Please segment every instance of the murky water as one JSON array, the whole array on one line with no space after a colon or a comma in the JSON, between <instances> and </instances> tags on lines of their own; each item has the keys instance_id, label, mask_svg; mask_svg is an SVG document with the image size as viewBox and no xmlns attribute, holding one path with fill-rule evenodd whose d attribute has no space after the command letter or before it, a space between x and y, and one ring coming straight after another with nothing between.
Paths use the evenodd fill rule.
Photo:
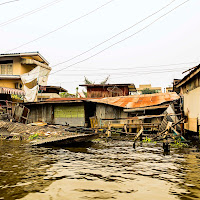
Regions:
<instances>
[{"instance_id":1,"label":"murky water","mask_svg":"<svg viewBox=\"0 0 200 200\"><path fill-rule=\"evenodd\" d=\"M162 144L155 144L151 143L140 145L138 144L135 151L132 147L132 141L113 140L108 142L102 141L95 142L82 147L60 148L33 148L17 141L0 141L0 199L10 200L14 199L37 200L53 199L57 200L104 199L144 200L148 199L157 200L169 200L178 199L187 200L200 199L200 154L195 147L183 150L172 149L170 155L163 155Z\"/></svg>"}]
</instances>

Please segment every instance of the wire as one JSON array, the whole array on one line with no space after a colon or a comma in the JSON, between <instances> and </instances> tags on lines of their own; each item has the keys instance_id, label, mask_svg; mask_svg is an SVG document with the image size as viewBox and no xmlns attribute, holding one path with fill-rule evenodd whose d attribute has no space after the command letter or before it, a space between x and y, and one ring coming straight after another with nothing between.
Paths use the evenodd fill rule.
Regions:
<instances>
[{"instance_id":1,"label":"wire","mask_svg":"<svg viewBox=\"0 0 200 200\"><path fill-rule=\"evenodd\" d=\"M52 66L53 67L57 66L70 61L90 51L105 43L121 34L127 31L137 25L141 23L151 17L164 9L169 6L175 1L177 0L174 0L172 1L168 4L163 7L157 11L151 14L139 21L129 27L118 33L106 40L98 44L86 51L76 56L72 57L72 58L67 60L63 62L61 62L57 64Z\"/></svg>"},{"instance_id":2,"label":"wire","mask_svg":"<svg viewBox=\"0 0 200 200\"><path fill-rule=\"evenodd\" d=\"M109 79L116 79L121 78L119 79L126 77L131 77L129 76L134 77L140 75L148 75L152 74L163 73L163 71L154 71L156 72L148 71L150 72L142 73L136 73L126 76L128 75L124 76L121 76L113 78L112 77ZM178 70L167 70L164 72L178 72L182 69ZM72 83L70 82L54 82L54 84L63 83ZM78 83L79 82L80 84L80 80L78 81L73 81L73 83L77 82ZM95 81L98 80L102 80L100 79L95 79Z\"/></svg>"},{"instance_id":3,"label":"wire","mask_svg":"<svg viewBox=\"0 0 200 200\"><path fill-rule=\"evenodd\" d=\"M94 57L110 48L130 38L141 32L146 29L152 25L160 19L167 15L181 6L190 1L191 0L186 0L186 1L173 8L173 9L164 14L149 24L138 31L119 41L115 43L114 43L111 45L96 53L91 56L84 59L73 64L67 66L52 73L50 75L54 74L65 69L81 63L86 61Z\"/></svg>"},{"instance_id":4,"label":"wire","mask_svg":"<svg viewBox=\"0 0 200 200\"><path fill-rule=\"evenodd\" d=\"M21 19L28 16L40 11L49 7L50 6L54 5L54 4L59 2L64 0L56 0L54 1L53 1L49 3L39 7L35 9L28 12L22 14L16 17L10 19L2 23L0 23L0 27L5 26L11 23Z\"/></svg>"},{"instance_id":5,"label":"wire","mask_svg":"<svg viewBox=\"0 0 200 200\"><path fill-rule=\"evenodd\" d=\"M175 1L177 0L173 0L172 2L166 5L157 11L151 14L139 21L122 31L118 33L106 40L98 44L86 51L76 56L75 56L72 58L65 61L52 66L53 67L57 66L70 61L90 51L105 43L110 40L127 31L137 25L141 23L147 19L151 17L156 14L170 5ZM28 43L26 43L20 46L20 47L30 43L29 41ZM111 3L111 1L109 2L108 3L101 6L101 7L106 5L110 3ZM13 50L17 49L19 47L12 49ZM10 50L6 52L12 51ZM94 11L93 9L92 13ZM31 43L33 41L32 39ZM42 37L45 35L41 36ZM34 40L35 41L38 39Z\"/></svg>"},{"instance_id":6,"label":"wire","mask_svg":"<svg viewBox=\"0 0 200 200\"><path fill-rule=\"evenodd\" d=\"M89 15L97 11L103 7L104 7L114 1L115 0L110 0L110 1L104 4L89 12L69 22L59 27L58 28L51 31L39 37L37 37L37 38L23 44L15 48L9 50L4 53L7 53L11 51L15 50L26 45L36 41L49 35L69 25Z\"/></svg>"},{"instance_id":7,"label":"wire","mask_svg":"<svg viewBox=\"0 0 200 200\"><path fill-rule=\"evenodd\" d=\"M71 58L65 61L59 63L55 65L53 65L53 67L63 64L72 60L85 54L96 48L101 45L105 43L118 36L134 27L139 24L151 17L158 13L164 9L169 6L175 1L177 0L173 0L172 2L166 5L157 11L153 13L139 21L129 27L118 33L109 38L102 42L87 50L78 55Z\"/></svg>"},{"instance_id":8,"label":"wire","mask_svg":"<svg viewBox=\"0 0 200 200\"><path fill-rule=\"evenodd\" d=\"M197 63L197 60L196 62L192 62L182 63L171 64L165 65L161 65L151 66L147 66L147 68L153 67L168 66L179 65L186 64ZM178 71L180 70L178 69L183 70L187 67L182 67L184 68L180 68L170 69L170 72L175 70ZM134 71L134 75L129 75L131 76L138 75L138 72L137 75ZM153 73L151 72L153 71L151 69L150 73L148 71L148 75L149 74ZM140 75L144 75L146 73L142 72L141 73ZM72 83L70 82L61 82L64 83ZM163 71L159 71L159 73L163 73ZM83 76L86 74L81 74L81 76ZM81 82L79 81L72 81L75 82ZM70 75L72 74L68 74L66 75ZM95 75L97 74L93 74L93 76ZM108 74L109 73L105 74L108 75ZM126 69L128 68L123 68ZM155 73L157 72L153 72L154 73ZM113 75L112 73L111 75ZM127 77L126 75L125 77ZM187 68L188 70L188 67ZM121 75L121 72L120 73Z\"/></svg>"},{"instance_id":9,"label":"wire","mask_svg":"<svg viewBox=\"0 0 200 200\"><path fill-rule=\"evenodd\" d=\"M177 65L182 65L189 64L198 63L198 61L194 62L190 62L182 63L169 64L155 65L144 66L140 66L128 68L116 68L112 69L108 67L104 68L92 69L85 70L85 69L72 70L68 70L68 72L73 71L79 71L77 72L84 71L93 71L102 70L107 71L122 70L120 69L126 70L130 70L141 69L152 68L163 67L167 67Z\"/></svg>"},{"instance_id":10,"label":"wire","mask_svg":"<svg viewBox=\"0 0 200 200\"><path fill-rule=\"evenodd\" d=\"M174 70L179 71L181 71L186 68L189 68L187 67L183 67L185 68L180 68L168 69L164 69L152 71L153 70L149 71L138 71L140 72L136 71L132 72L128 71L130 72L125 72L113 73L110 75L123 75L133 73L136 75L147 74L156 73L171 72L176 71ZM70 76L74 75L79 76L87 75L88 76L93 75L91 76L102 75L108 75L109 71L108 73L102 72L98 73L92 74L76 74L78 73L74 74L59 74L59 76L64 76L68 75Z\"/></svg>"},{"instance_id":11,"label":"wire","mask_svg":"<svg viewBox=\"0 0 200 200\"><path fill-rule=\"evenodd\" d=\"M19 1L21 0L13 0L11 1L5 2L0 4L1 5L2 5L14 2Z\"/></svg>"}]
</instances>

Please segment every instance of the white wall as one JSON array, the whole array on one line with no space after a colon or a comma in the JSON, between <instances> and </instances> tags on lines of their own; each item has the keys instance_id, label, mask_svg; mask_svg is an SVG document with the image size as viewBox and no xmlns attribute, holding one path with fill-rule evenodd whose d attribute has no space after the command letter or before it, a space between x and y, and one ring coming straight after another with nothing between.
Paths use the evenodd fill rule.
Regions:
<instances>
[{"instance_id":1,"label":"white wall","mask_svg":"<svg viewBox=\"0 0 200 200\"><path fill-rule=\"evenodd\" d=\"M197 118L199 121L199 125L200 123L200 87L199 87L192 90L187 93L184 94L184 112L187 117L188 117L188 121L184 126L185 129L192 131L197 132Z\"/></svg>"}]
</instances>

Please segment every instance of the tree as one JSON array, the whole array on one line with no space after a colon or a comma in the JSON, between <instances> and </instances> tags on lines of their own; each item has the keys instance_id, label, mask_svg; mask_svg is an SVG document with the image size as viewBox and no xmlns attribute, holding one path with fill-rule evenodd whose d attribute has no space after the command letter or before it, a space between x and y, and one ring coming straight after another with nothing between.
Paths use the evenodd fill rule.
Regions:
<instances>
[{"instance_id":1,"label":"tree","mask_svg":"<svg viewBox=\"0 0 200 200\"><path fill-rule=\"evenodd\" d=\"M85 79L84 80L85 84L94 84L96 82L93 82L89 81L87 77L84 76Z\"/></svg>"},{"instance_id":2,"label":"tree","mask_svg":"<svg viewBox=\"0 0 200 200\"><path fill-rule=\"evenodd\" d=\"M76 98L78 98L78 89L80 88L76 87Z\"/></svg>"},{"instance_id":3,"label":"tree","mask_svg":"<svg viewBox=\"0 0 200 200\"><path fill-rule=\"evenodd\" d=\"M88 79L86 76L84 76L85 80L84 78L84 83L87 84L94 84L96 83L89 80ZM109 79L110 75L108 76L101 82L99 83L102 84L106 84Z\"/></svg>"},{"instance_id":4,"label":"tree","mask_svg":"<svg viewBox=\"0 0 200 200\"><path fill-rule=\"evenodd\" d=\"M157 91L156 90L152 90L148 88L146 88L142 90L142 94L150 94L157 93Z\"/></svg>"},{"instance_id":5,"label":"tree","mask_svg":"<svg viewBox=\"0 0 200 200\"><path fill-rule=\"evenodd\" d=\"M67 92L60 92L59 95L63 98L71 98L76 96L73 94L71 94Z\"/></svg>"},{"instance_id":6,"label":"tree","mask_svg":"<svg viewBox=\"0 0 200 200\"><path fill-rule=\"evenodd\" d=\"M106 84L110 76L110 75L106 77L105 80L100 83L101 84Z\"/></svg>"},{"instance_id":7,"label":"tree","mask_svg":"<svg viewBox=\"0 0 200 200\"><path fill-rule=\"evenodd\" d=\"M86 98L87 98L87 91L82 90L83 93Z\"/></svg>"}]
</instances>

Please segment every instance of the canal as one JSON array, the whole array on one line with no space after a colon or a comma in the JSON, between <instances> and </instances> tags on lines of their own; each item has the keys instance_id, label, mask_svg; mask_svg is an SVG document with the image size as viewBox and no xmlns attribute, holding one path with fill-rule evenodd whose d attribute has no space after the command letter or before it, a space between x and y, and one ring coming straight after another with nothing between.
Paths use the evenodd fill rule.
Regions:
<instances>
[{"instance_id":1,"label":"canal","mask_svg":"<svg viewBox=\"0 0 200 200\"><path fill-rule=\"evenodd\" d=\"M186 200L195 200L200 199L200 154L197 147L193 145L192 147L183 149L171 148L170 155L163 155L162 143L137 143L136 150L132 148L132 142L123 137L119 139L106 141L102 139L78 147L58 148L31 147L25 143L18 141L0 141L0 199L9 200L17 199L32 200L78 200L82 199L89 200L95 199L142 200L150 199L155 200L171 200L175 199Z\"/></svg>"}]
</instances>

